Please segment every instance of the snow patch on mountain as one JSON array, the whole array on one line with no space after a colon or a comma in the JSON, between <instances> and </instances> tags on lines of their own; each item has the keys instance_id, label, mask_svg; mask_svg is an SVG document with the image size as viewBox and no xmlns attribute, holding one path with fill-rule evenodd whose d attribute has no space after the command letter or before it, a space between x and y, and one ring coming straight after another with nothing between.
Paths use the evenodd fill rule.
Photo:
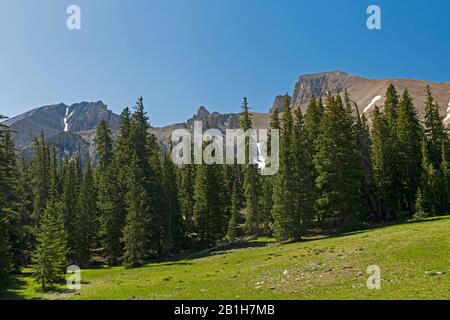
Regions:
<instances>
[{"instance_id":1,"label":"snow patch on mountain","mask_svg":"<svg viewBox=\"0 0 450 320\"><path fill-rule=\"evenodd\" d=\"M369 104L364 110L363 113L366 113L370 108L374 106L374 104L382 98L379 94L378 96L375 96Z\"/></svg>"},{"instance_id":2,"label":"snow patch on mountain","mask_svg":"<svg viewBox=\"0 0 450 320\"><path fill-rule=\"evenodd\" d=\"M74 109L69 115L69 105L66 109L66 113L64 119L64 132L68 132L69 130L69 125L68 121L71 116L73 115L74 111Z\"/></svg>"},{"instance_id":3,"label":"snow patch on mountain","mask_svg":"<svg viewBox=\"0 0 450 320\"><path fill-rule=\"evenodd\" d=\"M447 115L444 120L444 122L448 120L450 120L450 102L449 100L447 111Z\"/></svg>"}]
</instances>

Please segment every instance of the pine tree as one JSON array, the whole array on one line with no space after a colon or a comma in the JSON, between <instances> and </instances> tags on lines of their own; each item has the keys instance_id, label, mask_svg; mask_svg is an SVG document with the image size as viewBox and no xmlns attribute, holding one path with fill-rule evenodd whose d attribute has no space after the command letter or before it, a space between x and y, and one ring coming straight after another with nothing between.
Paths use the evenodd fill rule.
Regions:
<instances>
[{"instance_id":1,"label":"pine tree","mask_svg":"<svg viewBox=\"0 0 450 320\"><path fill-rule=\"evenodd\" d=\"M382 219L382 214L376 194L376 189L373 172L373 165L371 156L372 154L372 142L368 122L365 114L360 115L359 112L358 107L355 103L355 108L357 112L357 118L354 129L356 137L357 147L361 161L362 175L362 192L364 200L364 208L366 208L368 217L374 218L380 220Z\"/></svg>"},{"instance_id":2,"label":"pine tree","mask_svg":"<svg viewBox=\"0 0 450 320\"><path fill-rule=\"evenodd\" d=\"M221 166L216 164L212 165L203 164L201 165L196 165L194 188L194 207L193 209L196 233L200 245L208 247L214 245L219 241L223 239L227 231L226 225L227 217L224 211L226 206L223 195L222 184L224 179Z\"/></svg>"},{"instance_id":3,"label":"pine tree","mask_svg":"<svg viewBox=\"0 0 450 320\"><path fill-rule=\"evenodd\" d=\"M231 194L231 198L230 217L228 224L228 230L227 235L230 240L234 240L237 237L238 233L238 219L240 211L239 195L238 194L237 187L236 183L233 183L233 186Z\"/></svg>"},{"instance_id":4,"label":"pine tree","mask_svg":"<svg viewBox=\"0 0 450 320\"><path fill-rule=\"evenodd\" d=\"M185 239L191 239L191 236L194 232L193 209L194 203L193 196L194 174L194 166L186 164L179 169L178 190L179 190L178 194L180 207L180 211L182 216L185 233Z\"/></svg>"},{"instance_id":5,"label":"pine tree","mask_svg":"<svg viewBox=\"0 0 450 320\"><path fill-rule=\"evenodd\" d=\"M146 218L148 215L148 204L147 200L148 196L144 188L143 172L139 165L138 157L134 154L130 166L129 177L127 180L129 190L126 197L126 223L124 229L123 239L124 245L124 253L123 262L126 267L131 268L140 266L143 262L145 256L146 240Z\"/></svg>"},{"instance_id":6,"label":"pine tree","mask_svg":"<svg viewBox=\"0 0 450 320\"><path fill-rule=\"evenodd\" d=\"M353 129L353 125L354 121L349 109L344 106L340 96L333 97L328 96L326 110L323 116L320 128L320 132L316 142L317 153L314 159L314 161L318 175L316 182L320 192L317 202L318 207L321 212L321 216L335 219L342 224L345 224L355 220L361 212L361 192L362 170L360 166L361 162L356 145L356 138Z\"/></svg>"},{"instance_id":7,"label":"pine tree","mask_svg":"<svg viewBox=\"0 0 450 320\"><path fill-rule=\"evenodd\" d=\"M112 136L111 127L105 119L101 119L99 123L96 130L96 135L94 141L98 157L98 167L97 169L99 173L109 167L112 161L113 157L113 140Z\"/></svg>"},{"instance_id":8,"label":"pine tree","mask_svg":"<svg viewBox=\"0 0 450 320\"><path fill-rule=\"evenodd\" d=\"M283 99L283 125L281 134L280 149L280 166L279 171L275 179L273 193L273 207L272 211L274 220L274 233L276 240L281 241L291 239L298 239L300 236L300 218L295 208L295 194L293 165L294 161L292 149L293 141L293 120L288 98Z\"/></svg>"},{"instance_id":9,"label":"pine tree","mask_svg":"<svg viewBox=\"0 0 450 320\"><path fill-rule=\"evenodd\" d=\"M48 197L49 187L49 182L48 178L50 175L50 158L49 149L46 143L45 138L42 132L39 138L35 138L34 142L35 152L34 156L32 160L33 165L32 172L33 177L32 178L33 191L34 205L33 215L36 220L42 212L46 207Z\"/></svg>"},{"instance_id":10,"label":"pine tree","mask_svg":"<svg viewBox=\"0 0 450 320\"><path fill-rule=\"evenodd\" d=\"M0 210L3 210L8 228L7 233L8 233L10 249L12 257L12 261L13 271L18 271L25 258L27 246L25 237L26 231L27 217L31 214L25 210L24 203L24 191L21 185L15 146L11 136L11 132L9 128L5 127L0 135L0 184L3 188L0 188L0 198L3 198L2 205L0 203Z\"/></svg>"},{"instance_id":11,"label":"pine tree","mask_svg":"<svg viewBox=\"0 0 450 320\"><path fill-rule=\"evenodd\" d=\"M395 218L403 218L402 203L402 188L400 179L399 165L397 160L399 156L399 147L397 133L397 125L399 102L399 96L394 86L390 84L387 89L385 96L384 115L387 125L387 134L384 141L386 153L385 159L389 173L391 183L390 187L387 191L390 195L388 210L388 219Z\"/></svg>"},{"instance_id":12,"label":"pine tree","mask_svg":"<svg viewBox=\"0 0 450 320\"><path fill-rule=\"evenodd\" d=\"M64 166L64 179L62 199L62 207L65 224L66 229L68 234L68 246L70 251L69 256L73 258L76 245L76 222L78 209L77 204L79 196L80 187L76 172L76 165L75 161L66 160Z\"/></svg>"},{"instance_id":13,"label":"pine tree","mask_svg":"<svg viewBox=\"0 0 450 320\"><path fill-rule=\"evenodd\" d=\"M120 125L119 132L116 139L113 157L111 165L102 177L104 177L98 182L101 186L99 189L99 208L102 213L102 217L101 222L102 226L101 230L102 240L109 262L113 264L117 263L123 254L123 244L121 240L125 224L126 210L126 196L128 193L128 182L130 169L132 145L130 140L131 126L131 115L129 110L126 106L122 112L120 118Z\"/></svg>"},{"instance_id":14,"label":"pine tree","mask_svg":"<svg viewBox=\"0 0 450 320\"><path fill-rule=\"evenodd\" d=\"M6 168L8 160L7 159L4 148L1 147L4 143L4 134L7 129L6 127L0 124L0 183L2 187L0 190L0 257L0 292L5 289L6 289L9 283L12 269L12 256L10 240L9 229L9 225L5 209L7 200L3 186L6 182ZM0 114L0 120L4 118Z\"/></svg>"},{"instance_id":15,"label":"pine tree","mask_svg":"<svg viewBox=\"0 0 450 320\"><path fill-rule=\"evenodd\" d=\"M440 214L444 214L447 210L446 206L448 190L446 186L447 179L446 174L447 161L446 157L448 153L449 139L443 123L443 119L439 113L439 106L435 101L432 95L430 87L427 86L425 106L424 129L425 135L423 157L423 169L424 175L422 176L421 187L427 200L429 213L433 215Z\"/></svg>"},{"instance_id":16,"label":"pine tree","mask_svg":"<svg viewBox=\"0 0 450 320\"><path fill-rule=\"evenodd\" d=\"M110 125L105 120L101 120L97 128L95 142L99 161L95 173L95 183L98 196L97 199L97 205L100 217L100 237L110 264L116 264L122 255L122 247L120 239L122 235L122 230L124 223L124 213L125 207L123 198L119 193L119 176L127 172L127 166L117 167L114 166L116 158L114 152L112 133ZM124 139L123 126L127 126L127 112L125 109L121 125L120 139ZM124 151L124 146L119 144L121 151Z\"/></svg>"},{"instance_id":17,"label":"pine tree","mask_svg":"<svg viewBox=\"0 0 450 320\"><path fill-rule=\"evenodd\" d=\"M161 149L154 135L150 135L149 140L149 159L150 179L147 180L146 190L149 196L149 217L147 220L147 232L148 236L147 241L147 247L151 250L156 251L161 256L167 255L167 244L164 240L164 219L163 215L164 209L164 205L161 196L162 182L163 178L161 158Z\"/></svg>"},{"instance_id":18,"label":"pine tree","mask_svg":"<svg viewBox=\"0 0 450 320\"><path fill-rule=\"evenodd\" d=\"M3 205L0 201L0 258L0 292L5 289L6 289L9 284L11 279L12 265L12 253L10 244L9 233L9 227L6 215L6 212L2 209Z\"/></svg>"},{"instance_id":19,"label":"pine tree","mask_svg":"<svg viewBox=\"0 0 450 320\"><path fill-rule=\"evenodd\" d=\"M257 165L251 163L252 159L248 158L248 162L244 166L244 184L245 206L245 228L248 233L259 235L259 205L258 201L259 177L258 169ZM245 131L252 129L252 121L247 100L244 96L240 118L240 128ZM246 156L250 155L249 154L250 137L246 141Z\"/></svg>"},{"instance_id":20,"label":"pine tree","mask_svg":"<svg viewBox=\"0 0 450 320\"><path fill-rule=\"evenodd\" d=\"M80 265L85 267L89 266L91 253L90 252L94 245L99 228L96 200L96 192L94 185L93 174L90 159L88 159L79 193L77 205L76 228L76 233L75 235L76 239L75 244L77 260Z\"/></svg>"},{"instance_id":21,"label":"pine tree","mask_svg":"<svg viewBox=\"0 0 450 320\"><path fill-rule=\"evenodd\" d=\"M315 196L314 189L315 185L309 175L310 163L309 155L306 150L308 141L304 125L304 117L299 107L293 113L295 122L294 120L292 143L292 157L293 161L292 165L293 177L292 175L294 196L293 199L295 203L295 213L299 216L295 219L299 219L302 224L302 229L304 229L310 225L313 218L315 203Z\"/></svg>"},{"instance_id":22,"label":"pine tree","mask_svg":"<svg viewBox=\"0 0 450 320\"><path fill-rule=\"evenodd\" d=\"M304 158L303 160L307 169L305 175L305 179L307 179L307 184L312 186L308 188L309 196L308 203L314 203L311 210L310 217L312 218L316 217L320 222L322 219L316 207L315 203L319 193L319 191L316 185L316 180L318 176L313 160L317 153L315 146L315 141L320 133L320 125L324 111L324 107L321 100L313 96L307 108L304 120L304 130L306 139L304 149Z\"/></svg>"},{"instance_id":23,"label":"pine tree","mask_svg":"<svg viewBox=\"0 0 450 320\"><path fill-rule=\"evenodd\" d=\"M400 178L402 199L405 204L405 208L414 213L414 206L417 190L420 184L421 170L421 152L422 130L411 98L406 88L399 103L397 123L396 125L398 146L398 158L399 174Z\"/></svg>"},{"instance_id":24,"label":"pine tree","mask_svg":"<svg viewBox=\"0 0 450 320\"><path fill-rule=\"evenodd\" d=\"M68 248L67 247L67 233L64 226L64 220L61 203L59 202L56 187L56 174L55 151L53 148L52 157L52 163L49 171L50 175L47 206L44 211L40 214L38 222L36 238L37 246L33 256L33 263L34 277L44 290L48 288L64 279L64 274L67 263Z\"/></svg>"},{"instance_id":25,"label":"pine tree","mask_svg":"<svg viewBox=\"0 0 450 320\"><path fill-rule=\"evenodd\" d=\"M176 168L170 158L170 153L166 153L164 156L162 175L162 193L164 213L164 236L168 253L169 253L174 249L178 249L181 245L184 239L185 232L183 226L178 194L177 181Z\"/></svg>"}]
</instances>

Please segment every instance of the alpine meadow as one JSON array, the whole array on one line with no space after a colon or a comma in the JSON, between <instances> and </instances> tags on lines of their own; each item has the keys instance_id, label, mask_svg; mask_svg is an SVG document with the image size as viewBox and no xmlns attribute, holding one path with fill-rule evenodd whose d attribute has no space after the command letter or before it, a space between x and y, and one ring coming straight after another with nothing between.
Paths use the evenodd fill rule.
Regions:
<instances>
[{"instance_id":1,"label":"alpine meadow","mask_svg":"<svg viewBox=\"0 0 450 320\"><path fill-rule=\"evenodd\" d=\"M169 314L172 320L256 316L268 319L290 319L286 314L303 315L309 302L315 311L348 312L353 308L327 301L323 309L309 300L439 300L450 301L450 105L449 22L450 4L444 1L387 1L295 0L189 0L77 1L73 4L43 0L38 2L5 0L0 9L0 31L4 44L0 53L0 247L0 309L9 304L36 304L27 300L65 300L66 310L78 310L73 300L143 300L132 305ZM132 303L114 303L97 310L113 310ZM368 306L366 310L385 310L378 306Z\"/></svg>"}]
</instances>

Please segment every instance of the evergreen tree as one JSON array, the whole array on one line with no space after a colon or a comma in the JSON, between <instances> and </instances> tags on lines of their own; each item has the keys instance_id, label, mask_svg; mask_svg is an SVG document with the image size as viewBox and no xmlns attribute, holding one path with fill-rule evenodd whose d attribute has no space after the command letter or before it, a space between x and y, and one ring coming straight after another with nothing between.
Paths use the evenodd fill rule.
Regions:
<instances>
[{"instance_id":1,"label":"evergreen tree","mask_svg":"<svg viewBox=\"0 0 450 320\"><path fill-rule=\"evenodd\" d=\"M258 202L259 176L257 164L251 164L252 159L248 158L248 162L244 166L244 184L245 206L245 228L248 233L259 235L259 204ZM247 100L244 96L240 118L240 128L245 131L252 129L252 121ZM246 148L246 158L249 154L249 150L250 138L247 138L245 144Z\"/></svg>"},{"instance_id":2,"label":"evergreen tree","mask_svg":"<svg viewBox=\"0 0 450 320\"><path fill-rule=\"evenodd\" d=\"M100 218L100 237L110 264L116 264L122 255L122 247L120 239L122 235L122 230L124 223L124 212L125 208L123 196L119 195L119 184L118 180L120 176L127 172L127 166L117 167L114 166L116 159L113 148L113 140L110 126L105 120L101 120L97 128L95 142L99 161L96 169L95 178L96 189L98 193L97 202ZM121 122L121 131L118 139L123 139L124 135L123 128L129 125L129 116L127 116L127 110L125 110ZM122 141L118 144L121 151L123 152L128 143L128 140ZM121 144L125 141L125 146ZM120 157L124 157L123 153Z\"/></svg>"},{"instance_id":3,"label":"evergreen tree","mask_svg":"<svg viewBox=\"0 0 450 320\"><path fill-rule=\"evenodd\" d=\"M78 263L82 266L87 267L90 263L91 250L95 242L98 231L98 219L96 203L96 192L94 185L93 174L90 159L88 159L79 193L77 205L76 228L76 241L75 245L77 258Z\"/></svg>"},{"instance_id":4,"label":"evergreen tree","mask_svg":"<svg viewBox=\"0 0 450 320\"><path fill-rule=\"evenodd\" d=\"M131 157L130 153L132 149L130 138L131 128L131 116L128 106L122 112L120 118L120 125L119 132L116 139L112 163L99 182L99 208L102 213L102 226L101 230L102 240L109 262L113 264L117 263L123 254L123 244L121 240L125 224L126 210L126 196L128 193L128 182L130 169Z\"/></svg>"},{"instance_id":5,"label":"evergreen tree","mask_svg":"<svg viewBox=\"0 0 450 320\"><path fill-rule=\"evenodd\" d=\"M177 181L176 168L170 158L170 153L166 153L164 156L162 182L162 193L164 213L164 235L168 254L173 250L171 249L176 249L180 247L184 239L184 234L185 234L183 226L178 194Z\"/></svg>"},{"instance_id":6,"label":"evergreen tree","mask_svg":"<svg viewBox=\"0 0 450 320\"><path fill-rule=\"evenodd\" d=\"M302 224L303 229L310 225L313 218L315 203L314 199L315 195L314 190L315 185L310 177L310 160L309 155L306 150L308 141L304 125L304 117L299 107L293 113L295 122L294 120L292 143L292 157L293 161L292 166L293 193L294 191L293 199L295 203L295 212L299 216L295 219L299 219Z\"/></svg>"},{"instance_id":7,"label":"evergreen tree","mask_svg":"<svg viewBox=\"0 0 450 320\"><path fill-rule=\"evenodd\" d=\"M292 149L293 141L293 120L289 102L286 96L283 101L283 125L281 134L280 149L280 164L279 171L275 179L273 193L273 207L272 212L274 220L274 234L276 239L280 241L291 239L298 239L300 236L300 219L295 207L295 193L293 165L294 161Z\"/></svg>"},{"instance_id":8,"label":"evergreen tree","mask_svg":"<svg viewBox=\"0 0 450 320\"><path fill-rule=\"evenodd\" d=\"M427 85L426 99L425 103L424 130L425 134L423 156L423 173L421 184L421 188L427 201L427 212L434 215L439 214L443 214L447 211L446 204L448 201L447 197L448 193L446 172L448 148L450 144L443 122L443 118L439 115L439 106L435 101L432 95L430 87Z\"/></svg>"},{"instance_id":9,"label":"evergreen tree","mask_svg":"<svg viewBox=\"0 0 450 320\"><path fill-rule=\"evenodd\" d=\"M9 284L10 276L12 269L12 255L10 242L9 227L7 216L5 209L7 200L5 195L5 191L2 186L0 190L0 260L0 291L5 290L8 284ZM3 148L1 148L4 142L4 134L7 129L6 127L0 124L0 185L3 186L6 182L6 167L7 161L5 152ZM0 120L4 118L0 114Z\"/></svg>"},{"instance_id":10,"label":"evergreen tree","mask_svg":"<svg viewBox=\"0 0 450 320\"><path fill-rule=\"evenodd\" d=\"M33 263L34 277L44 290L48 288L64 279L64 274L67 263L68 248L67 247L67 233L64 226L64 220L61 203L58 201L58 197L56 189L56 175L55 150L53 150L51 169L49 170L50 176L47 205L44 211L40 214L36 237L37 245L36 249L33 255Z\"/></svg>"},{"instance_id":11,"label":"evergreen tree","mask_svg":"<svg viewBox=\"0 0 450 320\"><path fill-rule=\"evenodd\" d=\"M362 181L361 190L363 195L364 205L363 205L367 212L368 217L371 217L380 220L383 218L376 194L376 189L373 172L373 165L371 156L372 154L372 142L370 134L368 122L365 114L360 115L359 112L358 107L355 103L355 108L357 112L357 118L354 129L356 137L357 147L361 162L362 174Z\"/></svg>"},{"instance_id":12,"label":"evergreen tree","mask_svg":"<svg viewBox=\"0 0 450 320\"><path fill-rule=\"evenodd\" d=\"M35 152L34 156L32 160L33 165L32 172L33 177L32 178L33 191L34 205L33 215L36 220L42 212L46 207L48 197L49 187L49 181L48 177L50 176L50 158L49 149L46 143L45 138L42 132L39 138L35 138L34 142Z\"/></svg>"},{"instance_id":13,"label":"evergreen tree","mask_svg":"<svg viewBox=\"0 0 450 320\"><path fill-rule=\"evenodd\" d=\"M3 205L0 201L0 258L0 292L6 289L9 284L12 270L12 254L9 236L9 227L6 215L7 213L2 209Z\"/></svg>"},{"instance_id":14,"label":"evergreen tree","mask_svg":"<svg viewBox=\"0 0 450 320\"><path fill-rule=\"evenodd\" d=\"M317 153L314 159L314 161L318 175L316 182L320 192L317 202L318 207L321 212L321 216L336 219L343 224L348 223L356 219L361 211L361 186L362 174L361 163L356 144L356 138L353 129L353 118L350 112L349 108L345 107L340 96L329 96L327 100L326 110L323 116L320 128L320 132L316 142Z\"/></svg>"},{"instance_id":15,"label":"evergreen tree","mask_svg":"<svg viewBox=\"0 0 450 320\"><path fill-rule=\"evenodd\" d=\"M134 154L130 167L129 177L127 180L129 190L126 197L126 223L124 229L123 239L124 243L124 253L123 262L126 267L130 268L137 267L141 265L145 256L146 240L145 228L146 224L146 218L148 215L148 196L144 188L143 172L139 164L138 157Z\"/></svg>"},{"instance_id":16,"label":"evergreen tree","mask_svg":"<svg viewBox=\"0 0 450 320\"><path fill-rule=\"evenodd\" d=\"M96 130L96 135L94 141L98 157L98 167L97 169L99 173L109 167L112 161L113 157L113 140L112 136L111 127L105 119L101 119L99 123Z\"/></svg>"},{"instance_id":17,"label":"evergreen tree","mask_svg":"<svg viewBox=\"0 0 450 320\"><path fill-rule=\"evenodd\" d=\"M179 201L181 216L182 216L185 233L185 238L189 240L194 232L194 228L193 209L194 203L193 196L194 174L194 166L186 164L181 167L179 171L178 188L178 193Z\"/></svg>"},{"instance_id":18,"label":"evergreen tree","mask_svg":"<svg viewBox=\"0 0 450 320\"><path fill-rule=\"evenodd\" d=\"M414 206L417 190L420 184L421 170L421 161L422 157L421 152L422 130L411 98L406 88L399 103L397 123L396 128L397 132L398 150L398 159L399 173L401 185L401 193L405 208L412 212L414 211Z\"/></svg>"},{"instance_id":19,"label":"evergreen tree","mask_svg":"<svg viewBox=\"0 0 450 320\"><path fill-rule=\"evenodd\" d=\"M198 239L200 245L209 247L214 245L224 237L227 231L226 225L227 217L224 211L226 206L223 196L222 184L224 177L220 165L211 165L203 164L201 165L196 165L196 170L194 188L194 206L193 210L195 222L195 227Z\"/></svg>"},{"instance_id":20,"label":"evergreen tree","mask_svg":"<svg viewBox=\"0 0 450 320\"><path fill-rule=\"evenodd\" d=\"M312 218L317 217L320 222L322 219L315 205L319 192L319 191L316 185L316 180L318 176L313 160L317 153L315 142L320 132L320 125L324 111L324 107L321 100L313 96L307 108L304 120L304 129L306 141L305 142L303 159L304 163L307 168L305 175L305 179L307 179L307 183L310 187L308 188L309 196L308 203L314 203L311 209L310 217Z\"/></svg>"},{"instance_id":21,"label":"evergreen tree","mask_svg":"<svg viewBox=\"0 0 450 320\"><path fill-rule=\"evenodd\" d=\"M149 140L149 166L151 174L149 179L147 181L146 190L149 196L149 217L147 220L147 232L148 236L147 243L147 247L151 250L156 251L160 256L167 255L167 242L164 241L165 237L164 232L164 218L163 214L164 210L164 204L161 198L161 193L163 176L161 158L161 149L154 135L150 135Z\"/></svg>"},{"instance_id":22,"label":"evergreen tree","mask_svg":"<svg viewBox=\"0 0 450 320\"><path fill-rule=\"evenodd\" d=\"M76 172L76 165L75 161L66 160L65 162L63 191L62 198L62 207L66 231L67 229L68 238L69 256L72 257L74 256L76 244L76 228L77 214L78 210L77 205L79 197L79 193L80 187Z\"/></svg>"}]
</instances>

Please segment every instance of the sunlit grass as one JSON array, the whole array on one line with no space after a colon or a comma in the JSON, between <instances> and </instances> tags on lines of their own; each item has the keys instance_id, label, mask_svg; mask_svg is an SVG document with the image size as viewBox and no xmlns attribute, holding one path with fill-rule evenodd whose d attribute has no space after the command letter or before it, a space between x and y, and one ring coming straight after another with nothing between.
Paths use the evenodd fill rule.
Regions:
<instances>
[{"instance_id":1,"label":"sunlit grass","mask_svg":"<svg viewBox=\"0 0 450 320\"><path fill-rule=\"evenodd\" d=\"M127 269L119 267L82 270L82 290L77 292L42 293L28 273L20 278L21 285L9 293L14 296L23 298L72 299L450 299L450 217L441 217L380 228L349 233L327 238L284 245L276 245L271 238L259 238L251 247L215 252L206 257L165 262L151 262L141 268ZM381 269L381 290L369 290L365 284L369 276L365 271L369 265L378 265Z\"/></svg>"}]
</instances>

